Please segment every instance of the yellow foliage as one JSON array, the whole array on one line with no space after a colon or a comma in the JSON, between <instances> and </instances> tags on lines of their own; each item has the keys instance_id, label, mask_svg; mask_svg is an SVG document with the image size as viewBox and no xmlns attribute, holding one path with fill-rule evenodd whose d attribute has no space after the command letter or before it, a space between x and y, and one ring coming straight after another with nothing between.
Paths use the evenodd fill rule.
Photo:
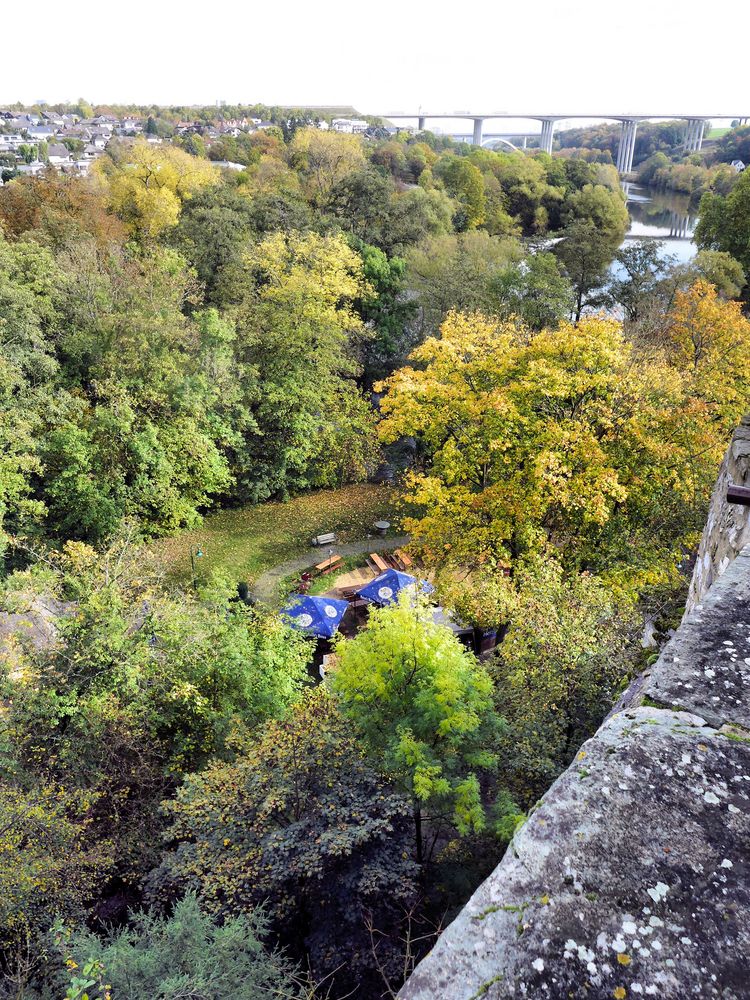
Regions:
<instances>
[{"instance_id":1,"label":"yellow foliage","mask_svg":"<svg viewBox=\"0 0 750 1000\"><path fill-rule=\"evenodd\" d=\"M500 322L478 314L450 313L437 336L428 339L411 354L411 363L383 383L381 438L389 443L404 435L419 435L429 460L406 479L407 528L427 559L438 564L449 559L472 567L488 559L509 564L525 552L551 549L579 565L618 570L615 556L628 564L627 579L664 582L659 560L679 562L679 550L693 535L692 513L708 492L731 422L717 422L710 413L714 406L669 351L638 351L612 318L594 317L535 334L513 322ZM701 290L697 304L689 297L676 305L672 336L687 344L687 304L699 316L731 305L714 340L735 350L749 326L732 303L720 303L708 289ZM724 395L734 395L736 409L743 413L748 397L737 374ZM651 522L669 526L664 541L654 537ZM719 346L708 357L723 357ZM716 372L719 360L705 371Z\"/></svg>"},{"instance_id":2,"label":"yellow foliage","mask_svg":"<svg viewBox=\"0 0 750 1000\"><path fill-rule=\"evenodd\" d=\"M135 141L122 163L116 164L103 156L93 168L108 183L110 207L135 231L153 237L178 221L182 203L202 188L217 182L220 173L207 161L193 156L174 146L155 146L143 140Z\"/></svg>"},{"instance_id":3,"label":"yellow foliage","mask_svg":"<svg viewBox=\"0 0 750 1000\"><path fill-rule=\"evenodd\" d=\"M296 165L302 167L308 178L310 193L314 201L319 204L323 202L334 186L348 174L364 166L365 158L362 142L359 136L329 131L322 131L313 127L298 130L295 134L291 146L292 161Z\"/></svg>"}]
</instances>

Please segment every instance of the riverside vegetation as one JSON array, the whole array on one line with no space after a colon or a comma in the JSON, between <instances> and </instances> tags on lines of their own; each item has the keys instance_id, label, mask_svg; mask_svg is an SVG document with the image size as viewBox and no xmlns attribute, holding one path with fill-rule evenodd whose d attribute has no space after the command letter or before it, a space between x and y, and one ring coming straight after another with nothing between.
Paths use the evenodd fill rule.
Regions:
<instances>
[{"instance_id":1,"label":"riverside vegetation","mask_svg":"<svg viewBox=\"0 0 750 1000\"><path fill-rule=\"evenodd\" d=\"M696 260L677 268L651 241L620 246L628 218L612 166L583 159L463 148L435 136L363 138L323 131L297 120L247 137L222 155L244 163L242 172L221 172L198 145L111 144L89 179L53 174L12 180L0 189L0 499L3 615L0 731L0 997L34 1000L392 996L444 924L498 860L519 822L599 722L626 681L642 664L643 616L661 636L679 614L689 567L725 442L750 401L750 323L744 310L750 171L702 206ZM395 497L416 558L434 574L440 600L472 627L499 631L496 654L482 664L417 603L376 610L356 638L337 641L339 668L330 685L309 683L310 641L269 611L237 601L237 564L184 590L163 573L149 540L168 547L213 508L229 523L245 507L254 569L265 565L259 538L269 523L270 551L288 554L283 528L259 503L300 518L312 533L317 493L368 480L385 459L395 473ZM54 641L40 642L29 628L44 605L55 607Z\"/></svg>"}]
</instances>

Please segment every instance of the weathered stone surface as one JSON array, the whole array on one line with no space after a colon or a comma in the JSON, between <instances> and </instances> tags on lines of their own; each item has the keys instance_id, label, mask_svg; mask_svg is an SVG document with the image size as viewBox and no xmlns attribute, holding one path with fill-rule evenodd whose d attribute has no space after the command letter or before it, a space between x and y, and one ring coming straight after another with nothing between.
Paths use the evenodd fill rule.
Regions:
<instances>
[{"instance_id":1,"label":"weathered stone surface","mask_svg":"<svg viewBox=\"0 0 750 1000\"><path fill-rule=\"evenodd\" d=\"M690 614L694 606L699 603L717 578L726 570L741 549L750 543L750 508L726 503L727 484L750 485L750 415L746 415L735 432L721 467L712 498L697 557L686 606L686 614Z\"/></svg>"},{"instance_id":2,"label":"weathered stone surface","mask_svg":"<svg viewBox=\"0 0 750 1000\"><path fill-rule=\"evenodd\" d=\"M667 707L679 708L698 713L714 726L730 723L750 729L750 544L737 557L717 580L702 602L696 605L664 649L658 661L644 677L637 694Z\"/></svg>"},{"instance_id":3,"label":"weathered stone surface","mask_svg":"<svg viewBox=\"0 0 750 1000\"><path fill-rule=\"evenodd\" d=\"M613 716L582 749L573 765L557 781L517 835L498 869L487 879L400 992L401 1000L460 1000L526 997L571 998L694 997L732 999L750 996L747 957L750 947L750 743L720 734L695 716L642 706Z\"/></svg>"}]
</instances>

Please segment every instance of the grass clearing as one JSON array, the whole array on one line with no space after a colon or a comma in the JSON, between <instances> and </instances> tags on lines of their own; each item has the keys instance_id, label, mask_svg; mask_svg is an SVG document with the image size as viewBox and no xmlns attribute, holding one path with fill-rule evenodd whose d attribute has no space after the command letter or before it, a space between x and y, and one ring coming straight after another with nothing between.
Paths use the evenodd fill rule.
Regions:
<instances>
[{"instance_id":1,"label":"grass clearing","mask_svg":"<svg viewBox=\"0 0 750 1000\"><path fill-rule=\"evenodd\" d=\"M225 575L231 580L252 582L260 573L303 552L310 547L311 536L334 530L342 543L367 537L376 519L394 520L395 492L387 486L360 484L336 490L317 491L283 502L273 502L241 508L221 510L207 515L199 528L149 543L148 550L163 567L168 581L185 584L191 580L190 552L200 548L204 555L195 562L198 579L205 579L213 573Z\"/></svg>"}]
</instances>

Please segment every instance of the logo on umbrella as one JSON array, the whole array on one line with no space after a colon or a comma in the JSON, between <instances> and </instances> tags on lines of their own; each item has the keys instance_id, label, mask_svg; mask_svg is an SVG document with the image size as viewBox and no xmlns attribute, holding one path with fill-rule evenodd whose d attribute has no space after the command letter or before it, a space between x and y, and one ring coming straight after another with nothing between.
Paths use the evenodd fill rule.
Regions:
<instances>
[{"instance_id":1,"label":"logo on umbrella","mask_svg":"<svg viewBox=\"0 0 750 1000\"><path fill-rule=\"evenodd\" d=\"M325 605L324 611L327 617L332 618L337 618L338 614L337 609L331 605Z\"/></svg>"},{"instance_id":2,"label":"logo on umbrella","mask_svg":"<svg viewBox=\"0 0 750 1000\"><path fill-rule=\"evenodd\" d=\"M297 622L300 627L306 628L310 626L313 621L312 616L306 613L297 616Z\"/></svg>"}]
</instances>

